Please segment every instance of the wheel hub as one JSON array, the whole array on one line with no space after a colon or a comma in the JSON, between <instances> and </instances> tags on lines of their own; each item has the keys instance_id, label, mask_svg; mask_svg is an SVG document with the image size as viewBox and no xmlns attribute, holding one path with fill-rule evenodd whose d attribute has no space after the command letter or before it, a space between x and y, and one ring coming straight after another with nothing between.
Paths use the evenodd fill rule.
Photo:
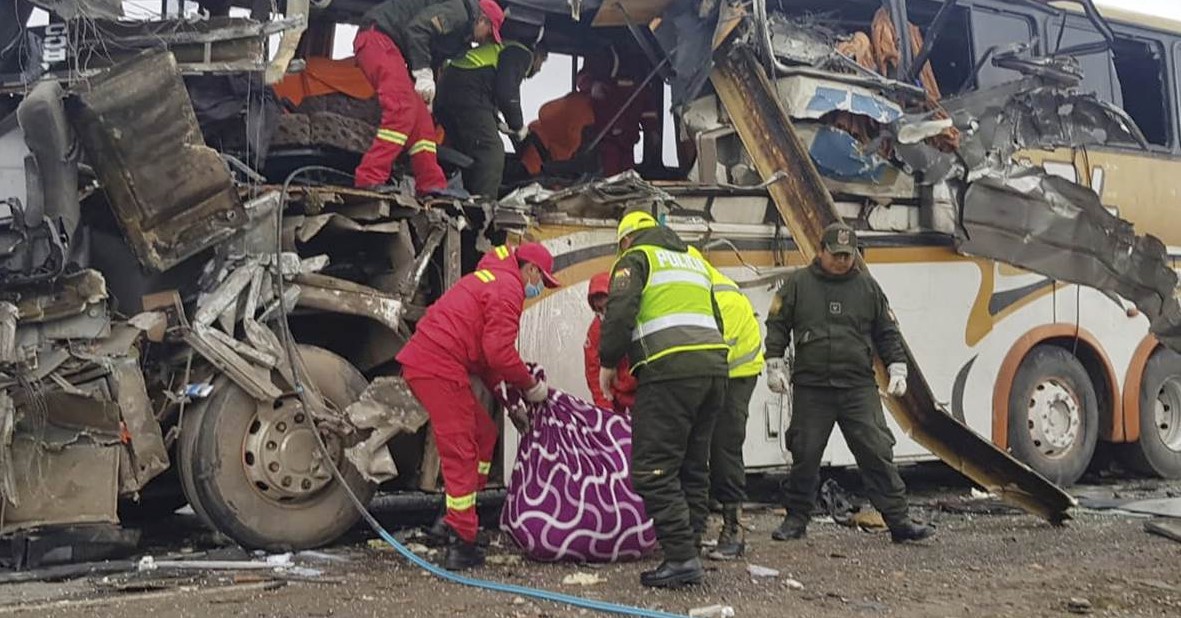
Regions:
<instances>
[{"instance_id":1,"label":"wheel hub","mask_svg":"<svg viewBox=\"0 0 1181 618\"><path fill-rule=\"evenodd\" d=\"M1171 377L1165 381L1157 395L1155 404L1154 417L1156 429L1161 442L1172 451L1181 451L1181 378Z\"/></svg>"},{"instance_id":2,"label":"wheel hub","mask_svg":"<svg viewBox=\"0 0 1181 618\"><path fill-rule=\"evenodd\" d=\"M1075 444L1079 437L1082 423L1081 405L1073 391L1059 381L1051 379L1037 384L1030 395L1028 417L1030 434L1034 444L1045 455L1051 457L1060 457Z\"/></svg>"},{"instance_id":3,"label":"wheel hub","mask_svg":"<svg viewBox=\"0 0 1181 618\"><path fill-rule=\"evenodd\" d=\"M297 398L284 398L260 409L251 423L243 444L244 470L257 491L271 499L284 502L308 499L332 482L331 468L324 459L315 432L319 432L335 462L339 462L340 444L335 433L317 428Z\"/></svg>"}]
</instances>

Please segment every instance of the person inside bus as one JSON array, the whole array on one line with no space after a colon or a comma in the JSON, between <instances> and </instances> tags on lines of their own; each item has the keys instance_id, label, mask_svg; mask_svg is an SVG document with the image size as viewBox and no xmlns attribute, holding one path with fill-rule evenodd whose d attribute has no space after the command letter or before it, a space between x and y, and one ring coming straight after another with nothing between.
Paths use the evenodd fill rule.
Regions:
<instances>
[{"instance_id":1,"label":"person inside bus","mask_svg":"<svg viewBox=\"0 0 1181 618\"><path fill-rule=\"evenodd\" d=\"M648 63L621 63L620 53L612 46L586 57L585 65L578 75L579 90L590 93L595 119L593 134L602 137L597 145L602 175L611 176L636 167L635 148L641 138L641 133L655 134L660 132L659 91L654 89L661 83L657 81L644 87L643 91L636 93L649 70Z\"/></svg>"},{"instance_id":2,"label":"person inside bus","mask_svg":"<svg viewBox=\"0 0 1181 618\"><path fill-rule=\"evenodd\" d=\"M857 462L871 504L882 514L895 543L926 539L935 533L934 528L911 520L904 485L893 459L894 438L886 424L875 378L873 354L875 350L886 364L890 378L886 394L901 398L907 390L907 356L901 335L885 295L874 279L856 265L857 237L852 227L836 222L824 229L819 254L809 267L792 272L774 296L766 321L766 373L769 390L786 395L789 382L784 353L795 335L795 359L790 378L793 392L792 415L786 439L793 461L786 487L786 516L771 538L780 541L803 538L815 504L821 461L834 425L838 425Z\"/></svg>"},{"instance_id":3,"label":"person inside bus","mask_svg":"<svg viewBox=\"0 0 1181 618\"><path fill-rule=\"evenodd\" d=\"M529 124L527 137L521 147L519 159L524 172L531 178L546 175L577 177L597 173L599 162L584 151L583 146L593 140L595 119L593 102L590 93L577 89L561 97L547 102L539 109L538 118Z\"/></svg>"},{"instance_id":4,"label":"person inside bus","mask_svg":"<svg viewBox=\"0 0 1181 618\"><path fill-rule=\"evenodd\" d=\"M504 12L494 0L386 0L368 9L353 42L357 65L375 90L382 109L380 124L372 143L356 169L354 182L357 187L383 189L387 187L393 164L404 150L408 151L418 195L436 194L463 197L460 193L448 190L446 177L437 162L434 121L428 106L434 101L436 89L433 68L435 61L457 56L473 43L501 42L500 30L505 18Z\"/></svg>"},{"instance_id":5,"label":"person inside bus","mask_svg":"<svg viewBox=\"0 0 1181 618\"><path fill-rule=\"evenodd\" d=\"M462 172L464 187L470 194L491 197L498 197L505 167L505 149L500 134L504 133L518 145L528 133L522 114L520 89L522 80L537 73L545 57L545 51L530 48L538 36L538 30L510 21L503 26L502 43L487 42L450 61L440 78L435 113L445 132L448 145L473 158L473 163Z\"/></svg>"}]
</instances>

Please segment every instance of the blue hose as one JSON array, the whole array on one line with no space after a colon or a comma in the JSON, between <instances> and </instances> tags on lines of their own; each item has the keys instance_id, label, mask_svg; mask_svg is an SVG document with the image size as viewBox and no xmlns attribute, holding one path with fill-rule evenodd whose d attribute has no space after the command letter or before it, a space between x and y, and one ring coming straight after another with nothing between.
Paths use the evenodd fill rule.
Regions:
<instances>
[{"instance_id":1,"label":"blue hose","mask_svg":"<svg viewBox=\"0 0 1181 618\"><path fill-rule=\"evenodd\" d=\"M442 568L425 560L411 551L399 542L375 521L370 520L371 516L366 510L362 511L372 528L382 539L413 564L443 579L463 585L559 603L606 613L647 618L685 618L684 614L677 614L588 599L534 588L503 583L460 575Z\"/></svg>"},{"instance_id":2,"label":"blue hose","mask_svg":"<svg viewBox=\"0 0 1181 618\"><path fill-rule=\"evenodd\" d=\"M313 432L326 461L329 465L336 480L345 490L354 505L368 524L382 539L413 564L440 578L463 585L543 600L606 613L647 618L688 618L682 615L599 601L533 588L468 577L440 568L415 554L394 538L376 519L355 494L344 478L318 432ZM276 210L275 264L279 261L282 246L279 234L282 229L282 214L286 205L289 186L296 177L307 171L322 171L352 178L336 169L319 166L307 166L291 172L283 186L279 205ZM303 364L292 362L299 353L295 347L287 318L288 308L284 299L282 275L275 278L279 298L281 334L290 365L295 369ZM303 386L300 372L297 368L293 373L292 387L305 409L313 409Z\"/></svg>"}]
</instances>

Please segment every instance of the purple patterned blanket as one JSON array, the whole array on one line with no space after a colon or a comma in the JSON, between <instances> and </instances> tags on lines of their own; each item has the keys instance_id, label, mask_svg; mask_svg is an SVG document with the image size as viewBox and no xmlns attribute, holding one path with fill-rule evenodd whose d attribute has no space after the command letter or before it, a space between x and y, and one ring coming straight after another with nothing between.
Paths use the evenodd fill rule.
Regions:
<instances>
[{"instance_id":1,"label":"purple patterned blanket","mask_svg":"<svg viewBox=\"0 0 1181 618\"><path fill-rule=\"evenodd\" d=\"M523 433L509 483L507 499L501 515L501 528L508 533L530 558L542 561L610 562L643 557L656 543L652 524L645 512L641 498L633 491L629 478L631 442L630 418L598 407L565 393L553 391L548 401L533 408L528 429ZM510 394L506 399L520 401Z\"/></svg>"}]
</instances>

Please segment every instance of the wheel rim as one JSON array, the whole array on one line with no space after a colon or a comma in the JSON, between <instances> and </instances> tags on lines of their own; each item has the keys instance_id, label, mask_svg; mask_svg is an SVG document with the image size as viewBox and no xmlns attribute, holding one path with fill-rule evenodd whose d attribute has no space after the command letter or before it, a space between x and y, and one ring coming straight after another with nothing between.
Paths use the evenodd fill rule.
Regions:
<instances>
[{"instance_id":1,"label":"wheel rim","mask_svg":"<svg viewBox=\"0 0 1181 618\"><path fill-rule=\"evenodd\" d=\"M1028 426L1033 445L1045 456L1051 458L1062 458L1077 442L1082 428L1082 406L1077 396L1071 388L1063 382L1053 378L1049 378L1035 385L1029 397Z\"/></svg>"},{"instance_id":2,"label":"wheel rim","mask_svg":"<svg viewBox=\"0 0 1181 618\"><path fill-rule=\"evenodd\" d=\"M312 499L332 482L332 474L319 447L315 432L324 440L334 461L339 464L342 445L334 432L318 429L297 398L288 397L277 400L273 405L261 405L251 422L243 443L242 453L245 472L256 492L273 501L283 503L296 503Z\"/></svg>"},{"instance_id":3,"label":"wheel rim","mask_svg":"<svg viewBox=\"0 0 1181 618\"><path fill-rule=\"evenodd\" d=\"M1154 417L1156 430L1161 441L1166 447L1173 451L1181 451L1181 378L1171 377L1165 381L1157 395L1154 407Z\"/></svg>"}]
</instances>

